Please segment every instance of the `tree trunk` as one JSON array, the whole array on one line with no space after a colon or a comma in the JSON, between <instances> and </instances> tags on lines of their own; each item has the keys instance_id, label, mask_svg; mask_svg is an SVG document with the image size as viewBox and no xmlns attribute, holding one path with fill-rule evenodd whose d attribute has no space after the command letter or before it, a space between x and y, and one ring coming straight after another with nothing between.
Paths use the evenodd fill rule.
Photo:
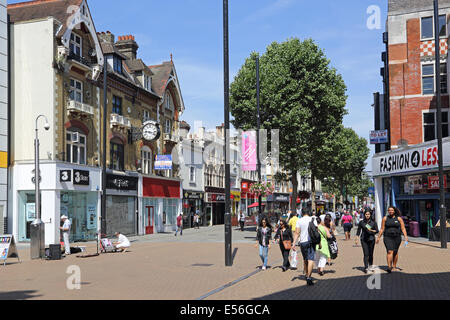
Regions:
<instances>
[{"instance_id":1,"label":"tree trunk","mask_svg":"<svg viewBox=\"0 0 450 320\"><path fill-rule=\"evenodd\" d=\"M311 187L312 197L311 195L312 206L311 210L315 211L316 210L315 195L315 177L313 171L311 174Z\"/></svg>"},{"instance_id":2,"label":"tree trunk","mask_svg":"<svg viewBox=\"0 0 450 320\"><path fill-rule=\"evenodd\" d=\"M293 169L292 174L291 180L292 184L292 192L291 205L291 209L293 213L296 213L296 209L297 209L296 205L298 189L297 171Z\"/></svg>"}]
</instances>

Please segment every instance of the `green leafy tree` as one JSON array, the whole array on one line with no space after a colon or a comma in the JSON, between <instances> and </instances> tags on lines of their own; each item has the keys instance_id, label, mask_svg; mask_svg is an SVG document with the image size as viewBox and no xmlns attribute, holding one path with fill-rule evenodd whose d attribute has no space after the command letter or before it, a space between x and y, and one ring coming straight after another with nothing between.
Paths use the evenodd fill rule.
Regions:
<instances>
[{"instance_id":1,"label":"green leafy tree","mask_svg":"<svg viewBox=\"0 0 450 320\"><path fill-rule=\"evenodd\" d=\"M292 201L292 207L295 208L298 188L297 172L311 171L312 175L319 178L325 175L327 161L323 158L327 156L328 140L333 138L334 127L338 127L342 122L345 111L346 98L345 93L346 87L342 78L334 68L330 67L330 62L325 56L322 50L310 39L304 41L294 38L281 43L274 42L268 46L266 52L260 57L260 91L261 127L268 129L279 129L279 152L280 166L288 172L293 186ZM230 88L230 104L231 112L234 118L233 125L237 128L247 130L256 128L257 124L256 93L256 62L257 53L253 52L246 60L236 76Z\"/></svg>"},{"instance_id":2,"label":"green leafy tree","mask_svg":"<svg viewBox=\"0 0 450 320\"><path fill-rule=\"evenodd\" d=\"M338 133L326 148L331 151L331 155L327 157L329 161L328 166L328 176L326 180L324 179L323 185L326 192L332 193L340 195L345 199L347 195L357 196L362 198L368 194L368 187L371 186L371 181L363 175L367 160L370 151L368 147L367 140L358 136L355 131L350 128L341 128Z\"/></svg>"}]
</instances>

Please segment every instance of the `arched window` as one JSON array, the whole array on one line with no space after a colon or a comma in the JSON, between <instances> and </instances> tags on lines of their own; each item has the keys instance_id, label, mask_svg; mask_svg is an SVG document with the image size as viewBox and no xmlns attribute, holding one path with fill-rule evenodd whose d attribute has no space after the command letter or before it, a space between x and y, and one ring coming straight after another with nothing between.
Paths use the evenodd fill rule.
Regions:
<instances>
[{"instance_id":1,"label":"arched window","mask_svg":"<svg viewBox=\"0 0 450 320\"><path fill-rule=\"evenodd\" d=\"M152 172L152 153L151 149L147 146L143 146L141 150L141 164L142 174L151 174Z\"/></svg>"}]
</instances>

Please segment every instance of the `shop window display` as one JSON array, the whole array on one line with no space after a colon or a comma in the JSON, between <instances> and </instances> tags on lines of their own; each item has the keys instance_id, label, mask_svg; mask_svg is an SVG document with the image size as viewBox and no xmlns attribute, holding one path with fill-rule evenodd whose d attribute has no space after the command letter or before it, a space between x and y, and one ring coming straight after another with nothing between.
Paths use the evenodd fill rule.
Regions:
<instances>
[{"instance_id":1,"label":"shop window display","mask_svg":"<svg viewBox=\"0 0 450 320\"><path fill-rule=\"evenodd\" d=\"M61 192L60 211L60 215L67 215L72 224L70 235L70 241L83 241L94 240L96 239L97 225L97 207L98 197L96 192L74 192L70 191L68 192Z\"/></svg>"}]
</instances>

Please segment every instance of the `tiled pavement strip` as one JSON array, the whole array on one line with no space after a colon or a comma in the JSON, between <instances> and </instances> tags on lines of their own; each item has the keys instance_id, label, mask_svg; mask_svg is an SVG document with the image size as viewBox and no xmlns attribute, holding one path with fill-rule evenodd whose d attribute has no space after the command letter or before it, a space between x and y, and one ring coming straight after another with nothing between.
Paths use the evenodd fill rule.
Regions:
<instances>
[{"instance_id":1,"label":"tiled pavement strip","mask_svg":"<svg viewBox=\"0 0 450 320\"><path fill-rule=\"evenodd\" d=\"M407 248L401 247L399 265L403 272L388 274L381 270L381 290L368 290L367 283L368 275L364 275L360 269L362 262L362 248L354 245L354 241L342 241L342 231L338 237L340 253L332 266L327 266L325 276L313 275L316 281L314 286L308 288L301 274L302 268L281 272L281 255L277 244L269 252L269 264L273 267L258 273L261 262L254 244L255 228L248 227L242 232L233 227L233 244L234 262L232 267L225 267L224 240L224 226L216 226L185 230L182 237L171 234L159 234L129 238L133 241L130 252L102 254L96 257L80 258L72 255L59 261L29 260L29 247L21 244L18 248L22 263L16 263L17 259L9 259L6 267L0 266L0 299L142 299L193 300L201 298L208 300L274 299L278 300L296 299L450 299L450 252L439 248L439 243L411 239ZM66 272L69 265L78 265L81 271L81 290L68 290L65 283L70 275ZM385 269L385 246L380 242L375 248L375 263ZM95 242L78 245L86 245L90 254L96 251Z\"/></svg>"}]
</instances>

